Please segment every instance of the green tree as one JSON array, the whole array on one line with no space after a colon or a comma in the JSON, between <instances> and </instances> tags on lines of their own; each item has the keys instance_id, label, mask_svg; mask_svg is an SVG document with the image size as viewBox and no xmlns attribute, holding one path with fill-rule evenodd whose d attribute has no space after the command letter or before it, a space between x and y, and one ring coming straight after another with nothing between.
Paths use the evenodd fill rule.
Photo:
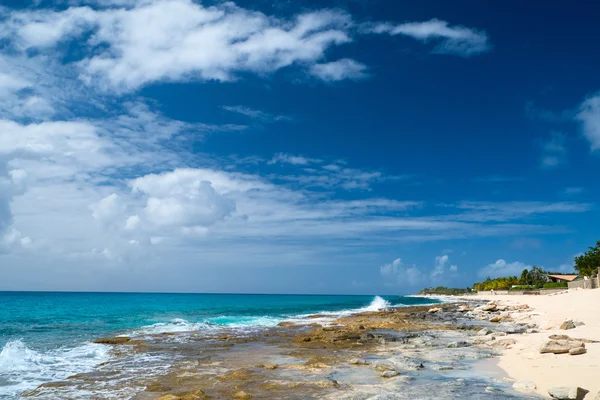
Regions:
<instances>
[{"instance_id":1,"label":"green tree","mask_svg":"<svg viewBox=\"0 0 600 400\"><path fill-rule=\"evenodd\" d=\"M598 270L598 267L600 267L600 241L597 242L595 247L589 247L588 251L584 254L575 258L575 268L580 275L589 276L597 274Z\"/></svg>"},{"instance_id":2,"label":"green tree","mask_svg":"<svg viewBox=\"0 0 600 400\"><path fill-rule=\"evenodd\" d=\"M528 285L530 284L529 275L529 271L526 269L524 269L521 274L520 281L521 284L524 285Z\"/></svg>"}]
</instances>

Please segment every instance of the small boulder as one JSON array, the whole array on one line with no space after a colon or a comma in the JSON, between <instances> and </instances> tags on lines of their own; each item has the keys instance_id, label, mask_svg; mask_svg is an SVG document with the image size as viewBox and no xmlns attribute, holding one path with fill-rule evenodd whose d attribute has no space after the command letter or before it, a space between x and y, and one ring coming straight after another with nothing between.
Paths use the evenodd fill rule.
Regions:
<instances>
[{"instance_id":1,"label":"small boulder","mask_svg":"<svg viewBox=\"0 0 600 400\"><path fill-rule=\"evenodd\" d=\"M549 339L554 340L570 340L570 337L567 335L560 335L554 334L549 336Z\"/></svg>"},{"instance_id":2,"label":"small boulder","mask_svg":"<svg viewBox=\"0 0 600 400\"><path fill-rule=\"evenodd\" d=\"M548 392L551 397L558 400L579 400L584 398L588 391L579 387L553 387L549 389L548 388Z\"/></svg>"},{"instance_id":3,"label":"small boulder","mask_svg":"<svg viewBox=\"0 0 600 400\"><path fill-rule=\"evenodd\" d=\"M500 322L507 317L501 315L497 315L490 318L489 321L495 323Z\"/></svg>"},{"instance_id":4,"label":"small boulder","mask_svg":"<svg viewBox=\"0 0 600 400\"><path fill-rule=\"evenodd\" d=\"M468 312L473 311L473 308L467 305L462 305L458 307L457 311L460 312Z\"/></svg>"},{"instance_id":5,"label":"small boulder","mask_svg":"<svg viewBox=\"0 0 600 400\"><path fill-rule=\"evenodd\" d=\"M370 363L366 360L361 358L354 358L349 361L350 364L355 365L367 365Z\"/></svg>"},{"instance_id":6,"label":"small boulder","mask_svg":"<svg viewBox=\"0 0 600 400\"><path fill-rule=\"evenodd\" d=\"M581 355L586 353L586 349L583 347L579 347L577 348L572 348L569 350L569 354L572 355Z\"/></svg>"},{"instance_id":7,"label":"small boulder","mask_svg":"<svg viewBox=\"0 0 600 400\"><path fill-rule=\"evenodd\" d=\"M443 310L441 309L443 308L436 307L434 308L432 308L428 310L428 313L436 313Z\"/></svg>"},{"instance_id":8,"label":"small boulder","mask_svg":"<svg viewBox=\"0 0 600 400\"><path fill-rule=\"evenodd\" d=\"M448 343L446 347L449 348L459 348L470 347L471 345L472 344L466 341L457 341L455 342Z\"/></svg>"},{"instance_id":9,"label":"small boulder","mask_svg":"<svg viewBox=\"0 0 600 400\"><path fill-rule=\"evenodd\" d=\"M254 397L252 395L244 391L239 391L235 393L233 397L237 400L250 400Z\"/></svg>"},{"instance_id":10,"label":"small boulder","mask_svg":"<svg viewBox=\"0 0 600 400\"><path fill-rule=\"evenodd\" d=\"M380 376L384 378L390 378L395 377L401 374L397 371L393 370L386 370L388 371L384 371Z\"/></svg>"},{"instance_id":11,"label":"small boulder","mask_svg":"<svg viewBox=\"0 0 600 400\"><path fill-rule=\"evenodd\" d=\"M273 365L268 365L264 366L264 369L269 370L274 370L278 368L278 364L271 364Z\"/></svg>"},{"instance_id":12,"label":"small boulder","mask_svg":"<svg viewBox=\"0 0 600 400\"><path fill-rule=\"evenodd\" d=\"M576 328L576 327L575 323L571 320L566 320L560 325L560 329L563 330L568 330Z\"/></svg>"},{"instance_id":13,"label":"small boulder","mask_svg":"<svg viewBox=\"0 0 600 400\"><path fill-rule=\"evenodd\" d=\"M529 328L531 329L527 329L526 332L528 334L532 334L539 333L539 330L538 330L534 328Z\"/></svg>"},{"instance_id":14,"label":"small boulder","mask_svg":"<svg viewBox=\"0 0 600 400\"><path fill-rule=\"evenodd\" d=\"M496 329L501 332L503 332L509 334L520 334L524 333L527 329L527 327L522 325L511 323L504 323L499 325Z\"/></svg>"},{"instance_id":15,"label":"small boulder","mask_svg":"<svg viewBox=\"0 0 600 400\"><path fill-rule=\"evenodd\" d=\"M528 392L533 391L537 389L537 387L533 382L529 381L518 381L513 384L513 389L519 391Z\"/></svg>"},{"instance_id":16,"label":"small boulder","mask_svg":"<svg viewBox=\"0 0 600 400\"><path fill-rule=\"evenodd\" d=\"M483 328L479 331L478 331L477 335L482 336L490 335L490 334L494 332L488 328Z\"/></svg>"},{"instance_id":17,"label":"small boulder","mask_svg":"<svg viewBox=\"0 0 600 400\"><path fill-rule=\"evenodd\" d=\"M577 349L575 348L585 347L584 343L580 342L564 340L550 340L543 345L540 349L541 354L549 353L558 354L562 354L569 353L571 349Z\"/></svg>"},{"instance_id":18,"label":"small boulder","mask_svg":"<svg viewBox=\"0 0 600 400\"><path fill-rule=\"evenodd\" d=\"M493 302L491 302L486 305L482 307L482 311L491 312L496 311L497 307L497 305Z\"/></svg>"}]
</instances>

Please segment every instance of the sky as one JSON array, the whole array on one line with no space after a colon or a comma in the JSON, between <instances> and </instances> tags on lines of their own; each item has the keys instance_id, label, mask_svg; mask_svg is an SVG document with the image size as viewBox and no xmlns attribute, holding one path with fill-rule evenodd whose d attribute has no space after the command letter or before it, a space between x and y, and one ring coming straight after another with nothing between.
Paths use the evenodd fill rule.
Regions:
<instances>
[{"instance_id":1,"label":"sky","mask_svg":"<svg viewBox=\"0 0 600 400\"><path fill-rule=\"evenodd\" d=\"M347 0L251 1L227 2L184 0L4 0L0 14L0 290L117 291L374 294L409 294L429 286L465 287L489 277L516 275L534 265L555 272L573 271L573 258L597 242L600 152L600 27L596 20L600 4L581 2L571 8L555 2L544 3L423 0L418 2Z\"/></svg>"}]
</instances>

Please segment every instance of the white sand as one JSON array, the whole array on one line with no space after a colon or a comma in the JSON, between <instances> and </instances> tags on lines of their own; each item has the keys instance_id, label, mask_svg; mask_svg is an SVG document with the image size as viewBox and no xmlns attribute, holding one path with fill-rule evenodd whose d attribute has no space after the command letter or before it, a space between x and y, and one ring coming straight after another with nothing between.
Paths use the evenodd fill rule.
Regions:
<instances>
[{"instance_id":1,"label":"white sand","mask_svg":"<svg viewBox=\"0 0 600 400\"><path fill-rule=\"evenodd\" d=\"M578 386L590 391L586 398L594 399L600 391L600 344L586 344L587 354L573 356L566 354L540 354L539 350L550 334L565 334L573 338L582 338L600 341L600 289L594 290L572 290L567 293L535 296L497 295L481 296L482 299L497 300L506 305L527 304L534 309L522 317L525 321L538 324L541 328L538 334L510 335L518 342L510 349L506 350L497 363L513 380L528 380L536 384L538 393L548 397L548 388L555 386ZM584 322L585 325L569 330L560 330L559 326L566 318Z\"/></svg>"}]
</instances>

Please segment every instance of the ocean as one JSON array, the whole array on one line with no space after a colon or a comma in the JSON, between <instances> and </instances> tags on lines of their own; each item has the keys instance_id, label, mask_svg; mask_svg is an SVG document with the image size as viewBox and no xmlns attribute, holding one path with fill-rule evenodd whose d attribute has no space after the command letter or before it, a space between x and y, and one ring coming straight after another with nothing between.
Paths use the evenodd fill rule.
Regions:
<instances>
[{"instance_id":1,"label":"ocean","mask_svg":"<svg viewBox=\"0 0 600 400\"><path fill-rule=\"evenodd\" d=\"M273 327L283 321L302 321L312 314L319 314L323 320L362 311L377 310L391 306L406 306L436 303L436 300L414 297L386 296L291 295L205 294L89 293L18 292L0 292L0 400L18 399L20 394L34 389L43 383L59 381L76 374L90 372L112 357L109 346L91 343L95 338L122 335L140 336L170 332L201 332L209 337L225 330L242 335Z\"/></svg>"}]
</instances>

